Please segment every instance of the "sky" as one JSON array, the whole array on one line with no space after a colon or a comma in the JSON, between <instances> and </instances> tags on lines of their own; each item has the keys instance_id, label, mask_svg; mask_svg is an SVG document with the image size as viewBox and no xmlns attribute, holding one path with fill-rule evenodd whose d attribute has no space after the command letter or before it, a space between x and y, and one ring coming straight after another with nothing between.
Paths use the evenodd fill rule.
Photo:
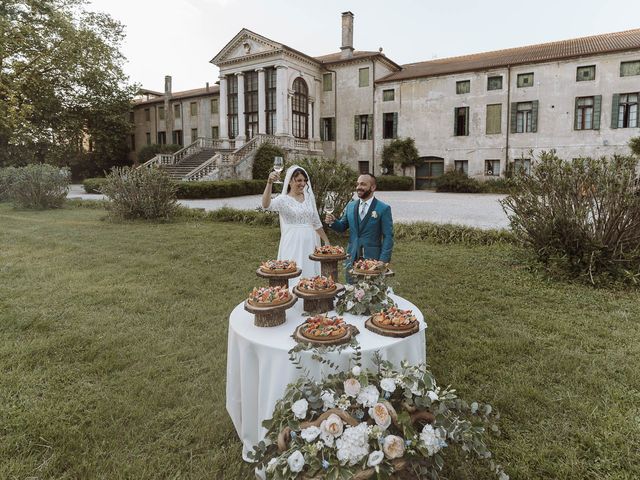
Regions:
<instances>
[{"instance_id":1,"label":"sky","mask_svg":"<svg viewBox=\"0 0 640 480\"><path fill-rule=\"evenodd\" d=\"M89 0L88 10L105 12L125 25L126 38L121 49L127 60L125 70L131 81L151 90L162 91L164 87L164 75L172 75L173 92L203 87L218 80L218 68L209 62L243 27L312 56L338 52L341 44L341 12L350 11L354 13L354 49L375 51L382 47L385 54L399 65L448 57L640 28L640 0L499 0L485 1L459 0L455 1L409 0L323 0L315 1L295 0Z\"/></svg>"}]
</instances>

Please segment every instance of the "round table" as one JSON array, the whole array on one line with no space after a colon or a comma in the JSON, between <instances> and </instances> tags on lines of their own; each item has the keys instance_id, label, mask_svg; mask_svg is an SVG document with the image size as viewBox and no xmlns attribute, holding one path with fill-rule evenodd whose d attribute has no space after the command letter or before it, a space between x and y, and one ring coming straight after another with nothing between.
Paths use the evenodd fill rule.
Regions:
<instances>
[{"instance_id":1,"label":"round table","mask_svg":"<svg viewBox=\"0 0 640 480\"><path fill-rule=\"evenodd\" d=\"M232 311L229 321L226 391L226 407L243 445L243 458L248 461L247 453L265 437L267 431L262 426L262 422L271 417L276 403L283 395L287 385L300 377L301 371L290 363L288 351L297 344L291 336L297 326L304 321L302 302L298 302L286 312L286 322L276 327L256 327L253 322L253 315L245 311L243 301ZM381 358L399 366L401 361L405 360L413 364L426 362L425 322L422 314L415 305L399 296L391 295L399 308L412 310L420 322L420 331L408 337L396 338L381 336L366 329L364 323L368 316L342 315L345 321L356 326L360 332L357 336L362 352L362 368L373 369L373 357L375 352L379 352ZM335 370L310 358L311 352L302 351L300 356L303 365L317 381ZM343 371L351 368L350 362L353 350L350 346L339 352L330 352L326 356Z\"/></svg>"}]
</instances>

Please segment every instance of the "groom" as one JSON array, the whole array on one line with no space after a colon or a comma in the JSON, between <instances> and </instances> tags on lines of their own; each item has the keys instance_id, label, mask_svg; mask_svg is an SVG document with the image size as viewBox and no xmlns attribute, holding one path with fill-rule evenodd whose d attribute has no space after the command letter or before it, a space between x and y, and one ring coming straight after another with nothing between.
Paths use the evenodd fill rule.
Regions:
<instances>
[{"instance_id":1,"label":"groom","mask_svg":"<svg viewBox=\"0 0 640 480\"><path fill-rule=\"evenodd\" d=\"M391 259L393 244L393 222L390 206L378 200L373 196L376 189L376 177L370 174L363 174L358 177L356 192L359 200L353 200L348 204L342 217L338 220L331 214L326 215L325 220L329 227L338 232L350 231L349 240L347 251L350 257L345 266L347 273L351 268L352 263L358 259L376 259L388 263Z\"/></svg>"}]
</instances>

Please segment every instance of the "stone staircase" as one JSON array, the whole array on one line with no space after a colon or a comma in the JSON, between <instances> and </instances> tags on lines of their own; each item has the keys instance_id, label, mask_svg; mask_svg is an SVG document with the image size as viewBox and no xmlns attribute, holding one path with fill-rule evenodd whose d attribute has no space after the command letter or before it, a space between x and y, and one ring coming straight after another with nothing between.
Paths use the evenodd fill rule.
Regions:
<instances>
[{"instance_id":1,"label":"stone staircase","mask_svg":"<svg viewBox=\"0 0 640 480\"><path fill-rule=\"evenodd\" d=\"M209 159L215 155L216 150L212 149L203 149L197 153L187 156L177 163L172 165L162 165L161 168L169 174L172 179L177 180L182 180L186 175Z\"/></svg>"}]
</instances>

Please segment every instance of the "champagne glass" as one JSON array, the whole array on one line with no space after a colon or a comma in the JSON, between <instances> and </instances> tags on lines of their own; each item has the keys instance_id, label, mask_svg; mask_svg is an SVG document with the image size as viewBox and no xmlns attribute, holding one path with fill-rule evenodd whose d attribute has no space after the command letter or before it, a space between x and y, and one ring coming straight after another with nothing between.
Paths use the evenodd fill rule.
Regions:
<instances>
[{"instance_id":1,"label":"champagne glass","mask_svg":"<svg viewBox=\"0 0 640 480\"><path fill-rule=\"evenodd\" d=\"M327 194L325 198L324 206L324 210L326 214L333 214L333 213L335 209L335 200L333 195L331 194Z\"/></svg>"},{"instance_id":2,"label":"champagne glass","mask_svg":"<svg viewBox=\"0 0 640 480\"><path fill-rule=\"evenodd\" d=\"M284 165L283 158L279 156L275 156L277 157L274 157L274 171L278 173L279 174L283 171ZM280 180L278 180L273 183L281 184L284 183Z\"/></svg>"}]
</instances>

